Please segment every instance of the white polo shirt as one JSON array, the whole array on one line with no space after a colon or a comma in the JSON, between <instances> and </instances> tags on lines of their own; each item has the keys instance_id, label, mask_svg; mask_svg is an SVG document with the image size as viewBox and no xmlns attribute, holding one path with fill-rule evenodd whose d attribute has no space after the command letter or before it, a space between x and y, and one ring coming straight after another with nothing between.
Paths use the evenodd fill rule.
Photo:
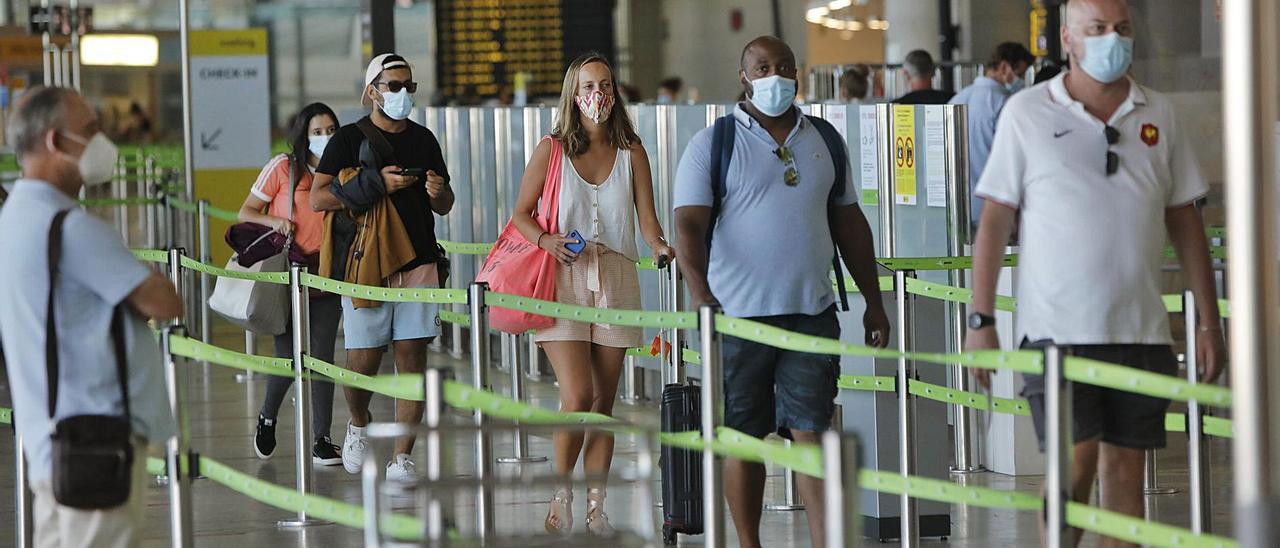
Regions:
<instances>
[{"instance_id":1,"label":"white polo shirt","mask_svg":"<svg viewBox=\"0 0 1280 548\"><path fill-rule=\"evenodd\" d=\"M1020 210L1020 241L1017 337L1033 340L1051 339L1060 344L1171 344L1171 338L1159 286L1166 232L1164 220L1166 209L1185 206L1205 195L1208 189L1188 140L1179 130L1174 105L1163 95L1130 81L1130 94L1107 125L1086 111L1083 104L1071 98L1064 84L1064 74L1012 97L1000 117L990 158L975 191L979 196ZM1107 148L1119 155L1119 170L1109 177L1105 170ZM1118 129L1119 141L1108 148L1105 125Z\"/></svg>"}]
</instances>

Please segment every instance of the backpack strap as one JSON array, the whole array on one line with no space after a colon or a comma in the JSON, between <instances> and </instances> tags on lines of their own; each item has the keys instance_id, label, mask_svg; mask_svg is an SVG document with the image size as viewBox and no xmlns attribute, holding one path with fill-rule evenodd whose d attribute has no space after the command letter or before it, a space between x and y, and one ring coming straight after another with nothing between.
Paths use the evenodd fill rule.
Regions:
<instances>
[{"instance_id":1,"label":"backpack strap","mask_svg":"<svg viewBox=\"0 0 1280 548\"><path fill-rule=\"evenodd\" d=\"M835 128L827 120L806 114L807 119L819 132L827 146L834 165L835 176L832 189L829 198L828 205L834 204L836 200L844 195L846 185L848 164L843 140ZM842 311L850 310L847 288L845 283L838 245L834 238L835 230L833 225L831 229L834 250L833 263L833 269L836 274L836 280ZM832 220L828 214L830 224Z\"/></svg>"},{"instance_id":2,"label":"backpack strap","mask_svg":"<svg viewBox=\"0 0 1280 548\"><path fill-rule=\"evenodd\" d=\"M381 131L376 127L367 115L356 122L356 126L360 129L371 146L383 163L382 167L390 165L399 165L393 148Z\"/></svg>"},{"instance_id":3,"label":"backpack strap","mask_svg":"<svg viewBox=\"0 0 1280 548\"><path fill-rule=\"evenodd\" d=\"M732 158L736 133L736 120L733 115L729 114L716 119L713 127L710 163L710 172L712 176L713 200L710 220L706 236L708 253L710 251L714 228L722 208L723 199L727 191L727 179L729 167Z\"/></svg>"}]
</instances>

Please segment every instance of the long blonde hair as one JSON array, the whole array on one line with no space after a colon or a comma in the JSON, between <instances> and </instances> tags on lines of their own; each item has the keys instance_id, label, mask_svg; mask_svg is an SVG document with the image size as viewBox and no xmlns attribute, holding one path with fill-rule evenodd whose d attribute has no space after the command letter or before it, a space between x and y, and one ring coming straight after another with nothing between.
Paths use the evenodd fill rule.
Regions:
<instances>
[{"instance_id":1,"label":"long blonde hair","mask_svg":"<svg viewBox=\"0 0 1280 548\"><path fill-rule=\"evenodd\" d=\"M567 155L571 157L576 157L586 152L590 144L590 140L580 119L580 111L574 99L577 93L579 73L584 65L597 62L602 63L610 70L611 79L614 71L606 59L598 53L589 53L579 57L570 64L565 76L556 120L551 135L561 143ZM629 116L622 91L614 79L614 104L608 119L605 123L605 134L610 145L619 149L626 150L639 143L640 139Z\"/></svg>"}]
</instances>

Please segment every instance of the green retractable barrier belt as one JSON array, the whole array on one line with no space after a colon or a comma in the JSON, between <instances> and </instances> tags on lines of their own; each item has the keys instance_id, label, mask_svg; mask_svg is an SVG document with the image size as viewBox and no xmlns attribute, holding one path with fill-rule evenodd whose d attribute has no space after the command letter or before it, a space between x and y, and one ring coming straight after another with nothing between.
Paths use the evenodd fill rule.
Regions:
<instances>
[{"instance_id":1,"label":"green retractable barrier belt","mask_svg":"<svg viewBox=\"0 0 1280 548\"><path fill-rule=\"evenodd\" d=\"M905 478L898 473L863 468L859 475L859 486L885 493L898 494L906 493L913 497L951 503L990 508L1032 511L1039 511L1044 503L1040 497L1027 493L1003 491L987 488L962 486L948 481L919 477Z\"/></svg>"},{"instance_id":2,"label":"green retractable barrier belt","mask_svg":"<svg viewBox=\"0 0 1280 548\"><path fill-rule=\"evenodd\" d=\"M1197 535L1188 530L1155 522L1149 522L1136 518L1075 502L1067 502L1067 523L1072 526L1118 539L1144 545L1166 547L1209 548L1232 548L1237 546L1236 542L1228 538L1205 534Z\"/></svg>"},{"instance_id":3,"label":"green retractable barrier belt","mask_svg":"<svg viewBox=\"0 0 1280 548\"><path fill-rule=\"evenodd\" d=\"M440 320L443 322L455 324L466 327L470 327L470 316L466 314L444 309L440 309L438 313Z\"/></svg>"},{"instance_id":4,"label":"green retractable barrier belt","mask_svg":"<svg viewBox=\"0 0 1280 548\"><path fill-rule=\"evenodd\" d=\"M904 270L925 271L948 270L960 270L972 268L973 261L972 257L917 257L913 258L880 258L875 261L886 269L897 271ZM1018 266L1018 255L1006 255L1002 260L1002 266L1009 267Z\"/></svg>"},{"instance_id":5,"label":"green retractable barrier belt","mask_svg":"<svg viewBox=\"0 0 1280 548\"><path fill-rule=\"evenodd\" d=\"M873 391L879 391L890 392L894 391L896 386L894 377L881 376L841 375L838 379L837 385L839 389Z\"/></svg>"},{"instance_id":6,"label":"green retractable barrier belt","mask_svg":"<svg viewBox=\"0 0 1280 548\"><path fill-rule=\"evenodd\" d=\"M9 408L0 408L0 423L7 424L12 424L12 410Z\"/></svg>"},{"instance_id":7,"label":"green retractable barrier belt","mask_svg":"<svg viewBox=\"0 0 1280 548\"><path fill-rule=\"evenodd\" d=\"M303 272L300 281L302 285L327 292L354 298L386 302L415 302L445 304L467 304L467 289L405 288L401 289L369 286L338 281Z\"/></svg>"},{"instance_id":8,"label":"green retractable barrier belt","mask_svg":"<svg viewBox=\"0 0 1280 548\"><path fill-rule=\"evenodd\" d=\"M348 386L384 395L398 399L420 401L424 400L423 391L423 375L416 373L399 373L392 375L384 375L370 376L361 374L307 355L304 362L308 370L319 373L339 385Z\"/></svg>"},{"instance_id":9,"label":"green retractable barrier belt","mask_svg":"<svg viewBox=\"0 0 1280 548\"><path fill-rule=\"evenodd\" d=\"M973 294L972 290L922 280L914 278L906 278L906 292L945 301L967 304L972 302ZM1012 297L996 295L996 310L1016 312L1016 301Z\"/></svg>"},{"instance_id":10,"label":"green retractable barrier belt","mask_svg":"<svg viewBox=\"0 0 1280 548\"><path fill-rule=\"evenodd\" d=\"M1193 384L1183 379L1084 358L1068 356L1065 361L1064 375L1068 380L1155 397L1186 401L1193 399L1203 404L1221 407L1231 407L1232 395L1229 389L1213 385Z\"/></svg>"},{"instance_id":11,"label":"green retractable barrier belt","mask_svg":"<svg viewBox=\"0 0 1280 548\"><path fill-rule=\"evenodd\" d=\"M224 366L278 376L294 376L292 360L287 358L279 358L250 355L225 349L183 336L171 335L169 339L170 351L175 355L186 357L198 361L204 361Z\"/></svg>"},{"instance_id":12,"label":"green retractable barrier belt","mask_svg":"<svg viewBox=\"0 0 1280 548\"><path fill-rule=\"evenodd\" d=\"M696 314L692 312L656 312L614 309L601 309L557 303L495 292L485 292L486 305L531 313L566 320L586 323L653 328L697 328Z\"/></svg>"},{"instance_id":13,"label":"green retractable barrier belt","mask_svg":"<svg viewBox=\"0 0 1280 548\"><path fill-rule=\"evenodd\" d=\"M141 261L157 263L167 263L168 261L169 252L165 250L149 249L131 249L131 251L135 257Z\"/></svg>"},{"instance_id":14,"label":"green retractable barrier belt","mask_svg":"<svg viewBox=\"0 0 1280 548\"><path fill-rule=\"evenodd\" d=\"M1234 438L1234 429L1232 420L1216 416L1202 415L1202 429L1205 435L1213 436L1223 438ZM1165 422L1166 430L1172 432L1186 432L1187 428L1187 418L1185 414L1181 413L1167 413Z\"/></svg>"},{"instance_id":15,"label":"green retractable barrier belt","mask_svg":"<svg viewBox=\"0 0 1280 548\"><path fill-rule=\"evenodd\" d=\"M128 198L124 199L89 199L79 200L78 203L83 206L88 207L128 206L143 205L155 205L160 203L158 199L144 198Z\"/></svg>"},{"instance_id":16,"label":"green retractable barrier belt","mask_svg":"<svg viewBox=\"0 0 1280 548\"><path fill-rule=\"evenodd\" d=\"M289 284L289 272L240 272L205 264L185 255L180 259L182 267L219 277L224 277L285 285Z\"/></svg>"},{"instance_id":17,"label":"green retractable barrier belt","mask_svg":"<svg viewBox=\"0 0 1280 548\"><path fill-rule=\"evenodd\" d=\"M474 243L456 242L444 240L437 241L443 249L448 253L462 255L487 255L492 248L493 243Z\"/></svg>"}]
</instances>

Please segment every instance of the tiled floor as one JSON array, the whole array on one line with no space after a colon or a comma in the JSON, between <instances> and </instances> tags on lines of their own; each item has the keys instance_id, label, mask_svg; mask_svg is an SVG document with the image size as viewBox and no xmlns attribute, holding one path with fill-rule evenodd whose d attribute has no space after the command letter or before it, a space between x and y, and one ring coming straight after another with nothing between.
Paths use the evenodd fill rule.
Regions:
<instances>
[{"instance_id":1,"label":"tiled floor","mask_svg":"<svg viewBox=\"0 0 1280 548\"><path fill-rule=\"evenodd\" d=\"M252 452L251 437L266 382L262 378L237 384L234 370L196 364L191 375L189 412L192 444L197 451L264 480L287 486L294 484L292 403L287 400L280 414L280 445L272 461L259 461ZM360 531L330 523L293 531L276 527L291 514L251 500L207 480L197 480L194 491L196 543L203 546L355 546L363 543ZM521 546L560 546L573 544L541 533L550 488L520 488L516 478L550 474L549 463L526 465L494 465L498 474L511 480L511 488L499 489L496 500L497 531L504 536L532 535L509 542ZM951 512L954 533L945 543L963 547L1032 546L1037 543L1036 514L955 506ZM1184 526L1187 522L1185 442L1182 434L1170 434L1170 448L1160 452L1160 483L1180 489L1177 494L1148 497L1149 509L1159 521ZM608 507L614 525L620 529L653 528L661 521L657 508L639 509L633 506L638 484L616 481L611 485ZM766 512L762 528L766 547L809 546L803 512ZM1212 441L1215 531L1230 532L1229 445L1222 440ZM340 466L315 470L316 492L356 504L361 500L359 478L345 473ZM148 494L146 546L168 545L167 491L154 487ZM1041 477L1012 477L986 473L951 479L973 485L1035 493L1040 488ZM12 437L4 434L0 440L0 491L13 493ZM634 470L636 443L631 436L619 436L614 471L624 477ZM618 405L619 416L656 423L656 402L648 401L641 405ZM556 389L550 382L529 382L530 401L546 407L555 407ZM348 414L340 390L336 400L333 436L340 444ZM470 473L472 445L461 442L454 444L458 473ZM243 337L227 328L220 328L215 343L228 348L242 348ZM462 497L456 515L464 537L473 531L467 497ZM780 473L772 468L766 500L780 499L782 486ZM392 402L385 397L374 397L375 417L390 417ZM469 373L469 365L434 353L431 362L453 364L464 379ZM511 453L511 436L499 434L494 439L495 455ZM0 544L7 545L13 537L12 518L0 520ZM532 454L548 455L551 447L547 438L532 436ZM574 504L579 530L585 510L585 496L580 491ZM12 496L0 497L0 515L13 516ZM506 390L506 375L494 373L491 378L498 390ZM413 501L395 498L393 506L412 512ZM701 537L686 537L681 544L701 545ZM1084 546L1096 545L1096 538L1086 536ZM730 530L728 545L736 546L736 538ZM270 348L269 341L263 338L258 348ZM656 497L661 492L656 480L652 485ZM941 544L941 539L930 539L926 544ZM643 513L645 524L635 518Z\"/></svg>"}]
</instances>

